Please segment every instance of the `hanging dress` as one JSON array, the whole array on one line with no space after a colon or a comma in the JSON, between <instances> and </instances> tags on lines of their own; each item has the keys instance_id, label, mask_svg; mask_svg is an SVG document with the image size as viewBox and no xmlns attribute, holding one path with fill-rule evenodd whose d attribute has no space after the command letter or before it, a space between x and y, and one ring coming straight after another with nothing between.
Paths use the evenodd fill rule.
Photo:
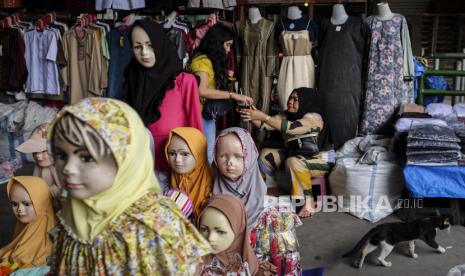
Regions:
<instances>
[{"instance_id":1,"label":"hanging dress","mask_svg":"<svg viewBox=\"0 0 465 276\"><path fill-rule=\"evenodd\" d=\"M238 38L237 51L241 66L240 86L244 94L253 98L258 108L267 114L270 104L272 81L272 77L275 67L276 46L274 36L274 26L273 22L262 18L256 24L252 24L250 20L237 22L236 27Z\"/></svg>"},{"instance_id":2,"label":"hanging dress","mask_svg":"<svg viewBox=\"0 0 465 276\"><path fill-rule=\"evenodd\" d=\"M395 121L395 115L402 103L405 103L412 100L413 89L411 87L411 82L408 83L404 82L404 77L409 77L413 76L413 59L406 19L401 14L394 14L390 20L382 20L375 16L368 17L365 21L370 29L371 33L370 46L368 57L368 64L367 87L365 97L364 108L361 123L359 130L359 134L363 135L370 134L392 134L394 130L393 125Z\"/></svg>"},{"instance_id":3,"label":"hanging dress","mask_svg":"<svg viewBox=\"0 0 465 276\"><path fill-rule=\"evenodd\" d=\"M366 50L367 35L368 31L366 26L362 20L358 18L350 16L345 23L337 25L331 23L330 19L323 20L320 26L318 76L318 85L323 99L325 115L328 121L331 141L336 149L340 147L348 140L355 138L360 117L360 110L362 94L362 80L365 67L364 62Z\"/></svg>"},{"instance_id":4,"label":"hanging dress","mask_svg":"<svg viewBox=\"0 0 465 276\"><path fill-rule=\"evenodd\" d=\"M280 22L282 26L283 30L280 35L279 39L284 52L284 56L280 68L278 80L278 93L281 110L286 110L289 96L292 93L293 89L303 87L313 88L315 83L315 69L313 59L311 55L312 44L308 30L311 20L308 19L307 27L303 30L297 31L293 31L285 29L283 22Z\"/></svg>"}]
</instances>

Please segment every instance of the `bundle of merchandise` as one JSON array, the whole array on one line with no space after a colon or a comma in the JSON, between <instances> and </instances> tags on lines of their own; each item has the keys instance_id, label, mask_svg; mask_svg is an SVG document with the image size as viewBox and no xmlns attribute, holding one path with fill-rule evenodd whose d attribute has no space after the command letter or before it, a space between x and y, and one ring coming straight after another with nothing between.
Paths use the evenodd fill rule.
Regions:
<instances>
[{"instance_id":1,"label":"bundle of merchandise","mask_svg":"<svg viewBox=\"0 0 465 276\"><path fill-rule=\"evenodd\" d=\"M456 165L461 156L459 143L460 139L456 137L454 130L452 127L426 124L427 125L421 125L413 126L409 132L408 136L407 153L407 158L408 164L425 165Z\"/></svg>"},{"instance_id":2,"label":"bundle of merchandise","mask_svg":"<svg viewBox=\"0 0 465 276\"><path fill-rule=\"evenodd\" d=\"M259 259L270 262L278 268L278 275L300 275L301 271L300 260L300 254L298 251L298 242L295 228L303 224L300 219L290 206L290 204L269 206L262 213L256 227L251 232L250 238L252 246Z\"/></svg>"}]
</instances>

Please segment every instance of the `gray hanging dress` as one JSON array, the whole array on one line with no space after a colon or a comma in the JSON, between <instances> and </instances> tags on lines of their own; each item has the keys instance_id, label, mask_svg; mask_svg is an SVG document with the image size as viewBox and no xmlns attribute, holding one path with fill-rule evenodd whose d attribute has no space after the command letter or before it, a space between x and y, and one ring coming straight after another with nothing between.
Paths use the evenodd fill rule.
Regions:
<instances>
[{"instance_id":1,"label":"gray hanging dress","mask_svg":"<svg viewBox=\"0 0 465 276\"><path fill-rule=\"evenodd\" d=\"M364 67L364 58L367 40L367 27L361 19L355 17L349 16L346 22L338 25L334 25L329 18L321 22L320 26L318 76L318 80L319 90L323 98L325 115L328 122L330 137L331 141L336 149L340 147L347 141L355 137L359 122L360 106L362 95L362 82Z\"/></svg>"}]
</instances>

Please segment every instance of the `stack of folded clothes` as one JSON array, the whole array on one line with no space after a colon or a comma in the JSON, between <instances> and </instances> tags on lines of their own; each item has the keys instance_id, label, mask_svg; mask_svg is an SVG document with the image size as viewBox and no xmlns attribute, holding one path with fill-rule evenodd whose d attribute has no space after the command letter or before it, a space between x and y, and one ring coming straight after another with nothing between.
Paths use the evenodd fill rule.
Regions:
<instances>
[{"instance_id":1,"label":"stack of folded clothes","mask_svg":"<svg viewBox=\"0 0 465 276\"><path fill-rule=\"evenodd\" d=\"M460 143L461 149L462 154L465 154L465 125L460 125L458 126L454 126L455 133L458 138L460 139Z\"/></svg>"},{"instance_id":2,"label":"stack of folded clothes","mask_svg":"<svg viewBox=\"0 0 465 276\"><path fill-rule=\"evenodd\" d=\"M411 128L408 135L407 152L407 160L408 164L423 165L457 165L460 158L461 158L460 145L460 140L456 135L453 128L447 126L443 126L426 124L427 125L416 125Z\"/></svg>"}]
</instances>

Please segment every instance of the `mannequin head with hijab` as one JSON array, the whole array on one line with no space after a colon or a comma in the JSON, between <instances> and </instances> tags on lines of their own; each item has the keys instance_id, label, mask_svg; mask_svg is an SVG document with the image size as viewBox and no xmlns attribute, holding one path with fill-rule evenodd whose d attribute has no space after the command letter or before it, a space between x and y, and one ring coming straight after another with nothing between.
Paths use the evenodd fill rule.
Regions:
<instances>
[{"instance_id":1,"label":"mannequin head with hijab","mask_svg":"<svg viewBox=\"0 0 465 276\"><path fill-rule=\"evenodd\" d=\"M150 68L154 66L156 61L156 58L154 50L152 46L152 43L148 34L143 28L139 26L135 26L131 34L132 45L133 53L135 58L143 67Z\"/></svg>"},{"instance_id":2,"label":"mannequin head with hijab","mask_svg":"<svg viewBox=\"0 0 465 276\"><path fill-rule=\"evenodd\" d=\"M87 124L70 114L66 114L60 119L56 125L52 142L52 148L58 174L61 181L71 197L82 200L91 197L108 189L112 186L117 172L117 165L110 149L94 129Z\"/></svg>"},{"instance_id":3,"label":"mannequin head with hijab","mask_svg":"<svg viewBox=\"0 0 465 276\"><path fill-rule=\"evenodd\" d=\"M208 162L207 151L207 142L206 138L202 132L195 128L189 127L178 127L171 130L165 148L165 156L171 168L171 187L185 192L193 203L194 207L194 217L197 218L200 213L203 202L211 196L213 177L211 167Z\"/></svg>"},{"instance_id":4,"label":"mannequin head with hijab","mask_svg":"<svg viewBox=\"0 0 465 276\"><path fill-rule=\"evenodd\" d=\"M202 215L200 218L199 229L203 236L207 239L210 244L212 248L212 253L217 254L226 250L230 247L233 242L235 238L235 234L230 222L228 218L219 210L215 208L211 207L207 207L202 211Z\"/></svg>"},{"instance_id":5,"label":"mannequin head with hijab","mask_svg":"<svg viewBox=\"0 0 465 276\"><path fill-rule=\"evenodd\" d=\"M180 174L186 174L191 172L195 168L196 164L196 160L189 147L185 140L178 135L173 134L170 140L167 148L168 162L171 168L175 173Z\"/></svg>"},{"instance_id":6,"label":"mannequin head with hijab","mask_svg":"<svg viewBox=\"0 0 465 276\"><path fill-rule=\"evenodd\" d=\"M217 141L217 145L215 158L216 164L217 162L219 172L224 176L234 181L238 180L240 178L244 171L245 166L243 148L241 141L238 136L234 133L229 133L225 135L218 137Z\"/></svg>"},{"instance_id":7,"label":"mannequin head with hijab","mask_svg":"<svg viewBox=\"0 0 465 276\"><path fill-rule=\"evenodd\" d=\"M202 268L202 272L206 272L223 267L222 273L235 272L242 272L246 275L249 275L245 273L243 264L247 263L246 269L252 275L256 275L258 268L258 260L249 242L249 232L247 226L247 216L244 204L236 197L226 194L220 194L212 197L205 203L200 216L197 222L200 232L209 242L212 248L212 253L204 258L204 264ZM217 265L215 261L219 261L222 265Z\"/></svg>"},{"instance_id":8,"label":"mannequin head with hijab","mask_svg":"<svg viewBox=\"0 0 465 276\"><path fill-rule=\"evenodd\" d=\"M33 203L29 194L25 187L18 182L14 180L11 185L9 193L9 197L13 212L15 216L20 223L27 224L33 221L37 217L34 207Z\"/></svg>"},{"instance_id":9,"label":"mannequin head with hijab","mask_svg":"<svg viewBox=\"0 0 465 276\"><path fill-rule=\"evenodd\" d=\"M52 201L47 183L42 178L34 176L13 176L7 184L7 193L13 213L17 220L15 228L13 240L7 245L0 249L0 259L8 268L8 264L18 264L20 268L24 266L36 266L45 265L52 248L52 242L47 232L54 227L56 223L55 217L52 205Z\"/></svg>"},{"instance_id":10,"label":"mannequin head with hijab","mask_svg":"<svg viewBox=\"0 0 465 276\"><path fill-rule=\"evenodd\" d=\"M160 25L153 21L147 20L139 20L134 23L130 32L130 42L134 54L133 58L128 65L125 71L125 78L124 89L128 103L136 110L146 125L156 122L161 116L159 108L165 96L167 90L171 89L175 86L174 81L179 73L182 71L182 63L177 54L176 49L169 39Z\"/></svg>"}]
</instances>

